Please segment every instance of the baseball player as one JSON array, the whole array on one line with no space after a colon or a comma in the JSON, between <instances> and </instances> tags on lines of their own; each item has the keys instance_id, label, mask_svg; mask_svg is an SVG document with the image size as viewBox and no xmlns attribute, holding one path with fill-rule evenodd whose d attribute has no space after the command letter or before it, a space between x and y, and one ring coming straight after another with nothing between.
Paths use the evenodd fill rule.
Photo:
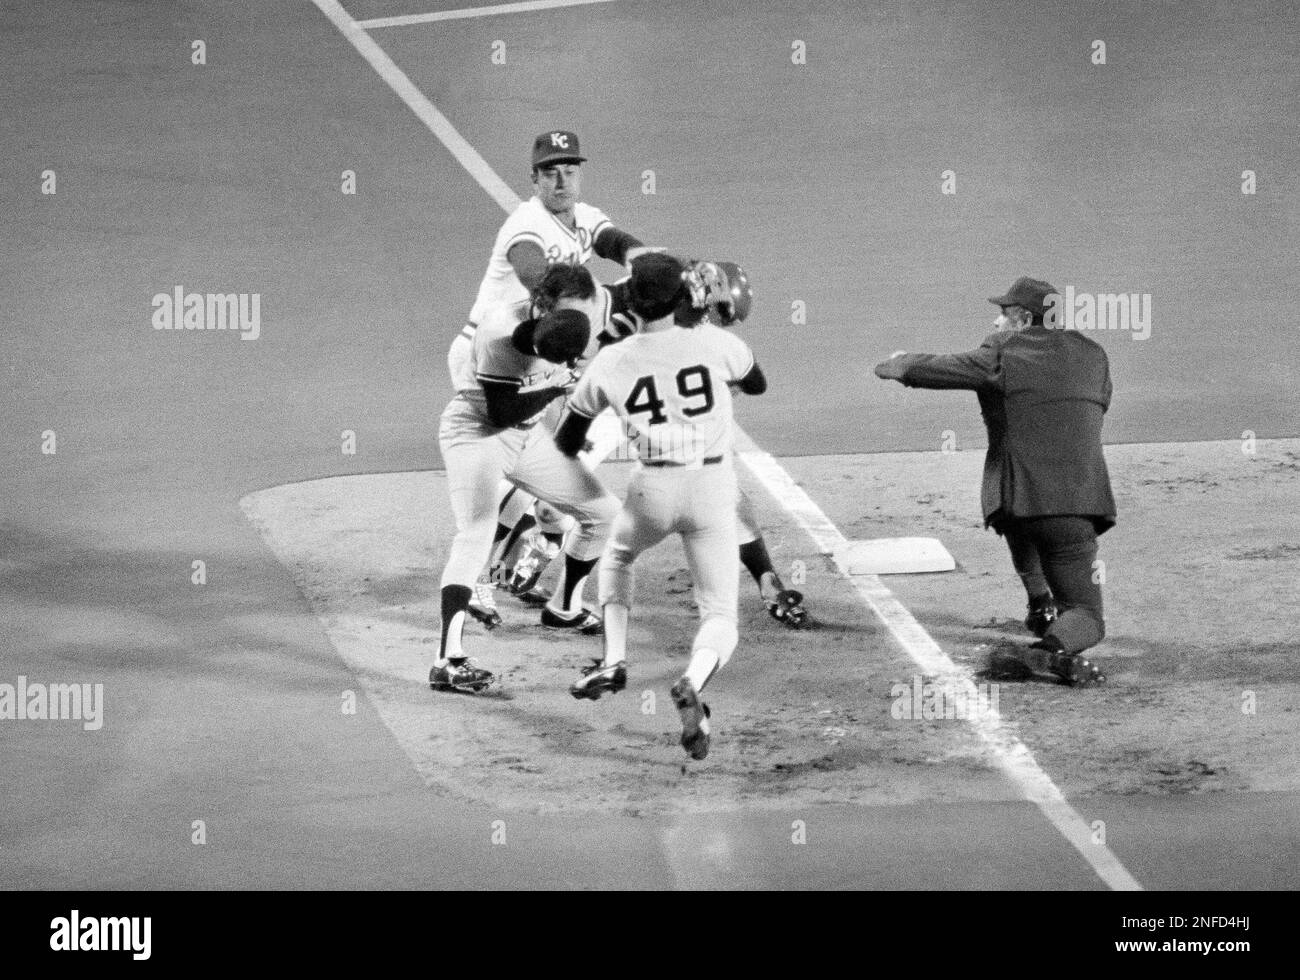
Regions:
<instances>
[{"instance_id":1,"label":"baseball player","mask_svg":"<svg viewBox=\"0 0 1300 980\"><path fill-rule=\"evenodd\" d=\"M493 681L491 672L471 665L462 645L462 633L473 584L490 550L501 496L497 490L503 478L574 518L578 525L567 540L564 581L542 613L541 623L549 627L599 632L600 620L582 607L583 587L601 552L619 505L585 466L557 451L550 429L537 424L550 404L570 391L575 377L570 367L591 343L591 317L598 316L599 294L587 269L560 263L547 270L530 301L490 310L475 333L473 353L474 385L457 393L441 415L439 438L457 530L441 581L442 629L438 659L430 674L430 685L437 690L480 691Z\"/></svg>"},{"instance_id":2,"label":"baseball player","mask_svg":"<svg viewBox=\"0 0 1300 980\"><path fill-rule=\"evenodd\" d=\"M499 230L467 323L448 350L448 366L454 391L473 389L475 380L471 359L475 331L491 309L525 301L551 264L585 265L594 254L623 264L647 249L637 238L616 228L604 212L580 201L581 165L586 159L581 153L578 137L571 132L558 130L537 135L533 144L531 178L535 194L516 208ZM495 603L490 569L485 569L475 582L469 611L490 630L502 622ZM499 544L536 500L530 494L517 493L507 498L495 544ZM554 515L543 512L544 527L561 537L563 529L553 521Z\"/></svg>"},{"instance_id":3,"label":"baseball player","mask_svg":"<svg viewBox=\"0 0 1300 980\"><path fill-rule=\"evenodd\" d=\"M760 598L771 617L791 629L801 629L807 618L802 592L786 588L771 561L752 500L743 490L738 489L737 514L740 561L757 584ZM686 277L693 305L704 309L708 319L725 327L746 319L752 303L752 292L747 276L737 264L726 262L696 262L688 264ZM509 579L510 591L532 605L545 601L544 593L530 593L548 563L558 553L560 536L553 528L539 527L522 539L519 558ZM602 348L643 330L644 322L630 307L628 278L605 288L610 290L608 317L597 337ZM583 454L589 463L597 464L614 448L608 441L590 455ZM531 518L524 517L524 530ZM509 555L509 545L500 553ZM502 527L500 538L509 533ZM509 540L519 538L517 530Z\"/></svg>"},{"instance_id":4,"label":"baseball player","mask_svg":"<svg viewBox=\"0 0 1300 980\"><path fill-rule=\"evenodd\" d=\"M762 394L767 383L748 346L734 334L704 321L705 311L694 306L683 278L684 264L668 255L656 254L634 260L630 295L633 308L645 322L643 332L599 351L579 382L554 440L562 453L576 455L594 418L609 407L637 434L634 443L640 460L600 565L599 596L605 620L604 659L586 670L570 689L574 697L593 699L626 687L626 644L633 589L633 565L638 555L674 532L681 536L695 587L700 620L687 670L670 690L682 721L681 743L692 759L705 759L710 745L709 710L700 697L713 675L728 661L738 641L737 622L739 564L735 514L737 487L732 459L733 424L730 385L748 394Z\"/></svg>"}]
</instances>

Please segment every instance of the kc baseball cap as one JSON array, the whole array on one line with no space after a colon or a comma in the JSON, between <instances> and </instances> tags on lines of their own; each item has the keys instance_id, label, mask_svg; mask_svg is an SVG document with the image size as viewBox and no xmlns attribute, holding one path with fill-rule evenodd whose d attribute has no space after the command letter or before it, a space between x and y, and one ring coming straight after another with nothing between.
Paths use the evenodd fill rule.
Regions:
<instances>
[{"instance_id":1,"label":"kc baseball cap","mask_svg":"<svg viewBox=\"0 0 1300 980\"><path fill-rule=\"evenodd\" d=\"M580 163L588 159L581 155L578 137L574 133L566 131L551 131L538 136L534 139L532 158L532 166L536 168L559 162L569 162Z\"/></svg>"},{"instance_id":2,"label":"kc baseball cap","mask_svg":"<svg viewBox=\"0 0 1300 980\"><path fill-rule=\"evenodd\" d=\"M1057 292L1053 286L1046 282L1028 277L1019 277L1004 296L990 297L990 302L1001 307L1016 305L1028 310L1032 313L1043 314L1046 310L1046 300L1048 296Z\"/></svg>"}]
</instances>

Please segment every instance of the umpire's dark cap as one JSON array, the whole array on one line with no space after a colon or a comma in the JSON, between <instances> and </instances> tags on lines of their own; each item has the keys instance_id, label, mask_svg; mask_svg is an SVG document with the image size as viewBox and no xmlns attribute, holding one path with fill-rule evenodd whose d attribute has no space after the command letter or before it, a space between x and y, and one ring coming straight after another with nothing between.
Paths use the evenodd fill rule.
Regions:
<instances>
[{"instance_id":1,"label":"umpire's dark cap","mask_svg":"<svg viewBox=\"0 0 1300 980\"><path fill-rule=\"evenodd\" d=\"M566 131L550 131L536 137L533 144L532 163L534 169L562 162L579 163L584 162L587 158L581 155L578 137L574 133Z\"/></svg>"},{"instance_id":2,"label":"umpire's dark cap","mask_svg":"<svg viewBox=\"0 0 1300 980\"><path fill-rule=\"evenodd\" d=\"M539 356L554 363L562 364L578 358L584 353L589 342L591 326L589 318L582 312L570 309L558 309L539 318L533 332L534 348Z\"/></svg>"},{"instance_id":3,"label":"umpire's dark cap","mask_svg":"<svg viewBox=\"0 0 1300 980\"><path fill-rule=\"evenodd\" d=\"M1046 301L1048 296L1058 292L1050 283L1028 277L1019 277L1012 285L1006 294L1002 296L990 297L990 302L1001 307L1019 306L1035 314L1044 314L1046 310Z\"/></svg>"}]
</instances>

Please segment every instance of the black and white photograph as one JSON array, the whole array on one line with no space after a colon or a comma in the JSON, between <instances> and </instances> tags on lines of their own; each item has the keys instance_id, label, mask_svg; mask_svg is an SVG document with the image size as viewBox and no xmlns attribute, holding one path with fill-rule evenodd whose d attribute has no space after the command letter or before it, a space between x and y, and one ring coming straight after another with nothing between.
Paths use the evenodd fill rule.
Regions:
<instances>
[{"instance_id":1,"label":"black and white photograph","mask_svg":"<svg viewBox=\"0 0 1300 980\"><path fill-rule=\"evenodd\" d=\"M1300 4L1282 0L2 0L0 16L4 490L0 534L0 891L63 894L22 943L143 961L168 930L114 909L112 893L542 891L1165 892L1158 919L1118 903L1078 927L1098 953L1248 954L1252 923L1225 893L1292 891L1300 872L1300 323Z\"/></svg>"}]
</instances>

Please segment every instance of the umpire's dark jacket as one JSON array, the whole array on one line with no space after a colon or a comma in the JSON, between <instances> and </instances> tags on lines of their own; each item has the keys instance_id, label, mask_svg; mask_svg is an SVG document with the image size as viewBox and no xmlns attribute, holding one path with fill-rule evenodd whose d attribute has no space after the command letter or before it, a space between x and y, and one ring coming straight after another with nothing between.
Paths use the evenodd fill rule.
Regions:
<instances>
[{"instance_id":1,"label":"umpire's dark jacket","mask_svg":"<svg viewBox=\"0 0 1300 980\"><path fill-rule=\"evenodd\" d=\"M973 352L947 355L903 354L899 356L903 385L934 389L972 389L977 392L989 437L981 496L985 524L996 527L1006 518L1070 515L1091 516L1099 534L1114 525L1116 510L1100 439L1104 414L1109 406L1112 392L1106 352L1099 344L1075 331L1033 326L1022 330L993 333Z\"/></svg>"}]
</instances>

